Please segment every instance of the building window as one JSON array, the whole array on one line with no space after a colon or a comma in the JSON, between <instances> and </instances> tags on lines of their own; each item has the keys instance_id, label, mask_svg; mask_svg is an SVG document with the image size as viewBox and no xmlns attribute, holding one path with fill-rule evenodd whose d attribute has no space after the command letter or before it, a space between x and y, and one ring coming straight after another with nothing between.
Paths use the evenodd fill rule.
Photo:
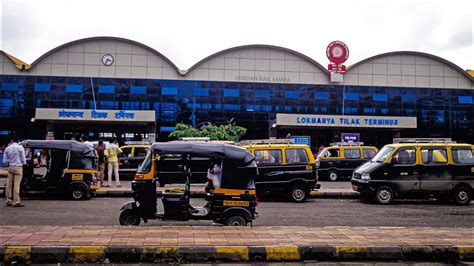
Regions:
<instances>
[{"instance_id":1,"label":"building window","mask_svg":"<svg viewBox=\"0 0 474 266\"><path fill-rule=\"evenodd\" d=\"M358 101L359 99L359 93L351 92L346 92L344 95L344 100L351 101Z\"/></svg>"},{"instance_id":2,"label":"building window","mask_svg":"<svg viewBox=\"0 0 474 266\"><path fill-rule=\"evenodd\" d=\"M416 102L416 96L414 95L402 95L402 102Z\"/></svg>"},{"instance_id":3,"label":"building window","mask_svg":"<svg viewBox=\"0 0 474 266\"><path fill-rule=\"evenodd\" d=\"M140 102L122 102L122 109L129 110L139 110L140 108Z\"/></svg>"},{"instance_id":4,"label":"building window","mask_svg":"<svg viewBox=\"0 0 474 266\"><path fill-rule=\"evenodd\" d=\"M373 101L378 102L387 102L388 100L388 96L387 94L379 93L374 93L373 96Z\"/></svg>"},{"instance_id":5,"label":"building window","mask_svg":"<svg viewBox=\"0 0 474 266\"><path fill-rule=\"evenodd\" d=\"M344 110L344 114L357 114L357 108L353 107L345 107Z\"/></svg>"},{"instance_id":6,"label":"building window","mask_svg":"<svg viewBox=\"0 0 474 266\"><path fill-rule=\"evenodd\" d=\"M162 90L162 95L177 95L177 87L163 87Z\"/></svg>"},{"instance_id":7,"label":"building window","mask_svg":"<svg viewBox=\"0 0 474 266\"><path fill-rule=\"evenodd\" d=\"M234 104L224 104L224 110L226 110L239 111L240 109L240 105Z\"/></svg>"},{"instance_id":8,"label":"building window","mask_svg":"<svg viewBox=\"0 0 474 266\"><path fill-rule=\"evenodd\" d=\"M415 115L415 110L413 109L404 109L404 115L409 116L415 116L416 114Z\"/></svg>"},{"instance_id":9,"label":"building window","mask_svg":"<svg viewBox=\"0 0 474 266\"><path fill-rule=\"evenodd\" d=\"M136 86L132 85L130 88L130 94L141 95L145 95L147 90L146 86Z\"/></svg>"},{"instance_id":10,"label":"building window","mask_svg":"<svg viewBox=\"0 0 474 266\"><path fill-rule=\"evenodd\" d=\"M13 100L11 99L6 99L2 98L4 99L0 99L0 117L9 117L13 115Z\"/></svg>"},{"instance_id":11,"label":"building window","mask_svg":"<svg viewBox=\"0 0 474 266\"><path fill-rule=\"evenodd\" d=\"M51 84L47 83L35 83L35 84L34 88L35 92L50 92Z\"/></svg>"},{"instance_id":12,"label":"building window","mask_svg":"<svg viewBox=\"0 0 474 266\"><path fill-rule=\"evenodd\" d=\"M375 110L376 112L375 108L368 107L364 107L363 112L364 110L364 114L375 114Z\"/></svg>"},{"instance_id":13,"label":"building window","mask_svg":"<svg viewBox=\"0 0 474 266\"><path fill-rule=\"evenodd\" d=\"M208 89L206 88L194 88L193 91L193 96L202 96L206 97L209 96Z\"/></svg>"},{"instance_id":14,"label":"building window","mask_svg":"<svg viewBox=\"0 0 474 266\"><path fill-rule=\"evenodd\" d=\"M300 97L300 93L296 91L285 91L284 94L284 98L289 99L298 99Z\"/></svg>"},{"instance_id":15,"label":"building window","mask_svg":"<svg viewBox=\"0 0 474 266\"><path fill-rule=\"evenodd\" d=\"M17 91L18 89L18 83L3 83L1 87L2 90L5 91Z\"/></svg>"},{"instance_id":16,"label":"building window","mask_svg":"<svg viewBox=\"0 0 474 266\"><path fill-rule=\"evenodd\" d=\"M66 92L71 93L82 93L83 91L83 85L81 84L67 84L66 87Z\"/></svg>"},{"instance_id":17,"label":"building window","mask_svg":"<svg viewBox=\"0 0 474 266\"><path fill-rule=\"evenodd\" d=\"M224 89L224 97L240 97L240 93L238 89Z\"/></svg>"},{"instance_id":18,"label":"building window","mask_svg":"<svg viewBox=\"0 0 474 266\"><path fill-rule=\"evenodd\" d=\"M269 91L267 90L256 90L255 93L255 98L269 98Z\"/></svg>"},{"instance_id":19,"label":"building window","mask_svg":"<svg viewBox=\"0 0 474 266\"><path fill-rule=\"evenodd\" d=\"M471 104L471 105L473 104L473 100L472 96L458 96L458 103L461 104Z\"/></svg>"},{"instance_id":20,"label":"building window","mask_svg":"<svg viewBox=\"0 0 474 266\"><path fill-rule=\"evenodd\" d=\"M115 86L111 85L99 85L98 92L98 93L103 94L114 94L115 92Z\"/></svg>"},{"instance_id":21,"label":"building window","mask_svg":"<svg viewBox=\"0 0 474 266\"><path fill-rule=\"evenodd\" d=\"M162 120L165 122L176 122L176 119L178 111L178 107L177 103L163 103L162 106Z\"/></svg>"},{"instance_id":22,"label":"building window","mask_svg":"<svg viewBox=\"0 0 474 266\"><path fill-rule=\"evenodd\" d=\"M161 126L160 128L160 132L172 132L176 130L176 127Z\"/></svg>"},{"instance_id":23,"label":"building window","mask_svg":"<svg viewBox=\"0 0 474 266\"><path fill-rule=\"evenodd\" d=\"M99 108L104 109L117 109L118 105L118 102L108 101L100 101L99 104Z\"/></svg>"},{"instance_id":24,"label":"building window","mask_svg":"<svg viewBox=\"0 0 474 266\"><path fill-rule=\"evenodd\" d=\"M315 94L314 98L318 100L329 100L330 95L329 92L315 92Z\"/></svg>"}]
</instances>

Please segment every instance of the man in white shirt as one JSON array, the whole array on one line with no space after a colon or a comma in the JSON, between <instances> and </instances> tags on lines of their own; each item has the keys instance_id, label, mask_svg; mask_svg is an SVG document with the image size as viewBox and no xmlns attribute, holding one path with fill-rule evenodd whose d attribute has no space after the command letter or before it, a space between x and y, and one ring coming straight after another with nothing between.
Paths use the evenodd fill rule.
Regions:
<instances>
[{"instance_id":1,"label":"man in white shirt","mask_svg":"<svg viewBox=\"0 0 474 266\"><path fill-rule=\"evenodd\" d=\"M3 163L8 165L8 172L6 188L6 203L7 207L13 206L14 207L23 207L26 206L20 203L20 188L22 177L23 171L23 167L26 163L25 152L24 148L18 144L19 140L19 137L14 137L11 144L5 150L3 159ZM13 188L13 197L12 194L12 186Z\"/></svg>"}]
</instances>

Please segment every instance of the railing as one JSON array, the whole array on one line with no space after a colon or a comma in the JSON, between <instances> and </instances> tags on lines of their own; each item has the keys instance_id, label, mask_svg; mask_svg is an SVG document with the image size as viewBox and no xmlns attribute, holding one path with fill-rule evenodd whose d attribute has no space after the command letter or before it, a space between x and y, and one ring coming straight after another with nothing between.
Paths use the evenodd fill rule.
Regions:
<instances>
[{"instance_id":1,"label":"railing","mask_svg":"<svg viewBox=\"0 0 474 266\"><path fill-rule=\"evenodd\" d=\"M361 146L365 144L362 142L333 142L335 143L330 143L330 146Z\"/></svg>"},{"instance_id":2,"label":"railing","mask_svg":"<svg viewBox=\"0 0 474 266\"><path fill-rule=\"evenodd\" d=\"M394 138L393 141L393 143L437 143L456 143L456 142L451 140L451 138Z\"/></svg>"},{"instance_id":3,"label":"railing","mask_svg":"<svg viewBox=\"0 0 474 266\"><path fill-rule=\"evenodd\" d=\"M249 145L268 144L294 144L294 139L259 139L255 140L244 140L240 141L240 145Z\"/></svg>"}]
</instances>

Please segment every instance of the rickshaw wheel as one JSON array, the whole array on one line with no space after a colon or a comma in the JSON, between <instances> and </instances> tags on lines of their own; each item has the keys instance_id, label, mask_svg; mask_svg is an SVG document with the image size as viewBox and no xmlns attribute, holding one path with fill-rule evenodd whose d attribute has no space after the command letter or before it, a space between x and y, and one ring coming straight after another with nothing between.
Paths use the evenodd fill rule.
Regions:
<instances>
[{"instance_id":1,"label":"rickshaw wheel","mask_svg":"<svg viewBox=\"0 0 474 266\"><path fill-rule=\"evenodd\" d=\"M247 224L247 222L245 218L239 215L234 215L236 216L230 216L226 221L225 225L230 226L246 226Z\"/></svg>"},{"instance_id":2,"label":"rickshaw wheel","mask_svg":"<svg viewBox=\"0 0 474 266\"><path fill-rule=\"evenodd\" d=\"M307 193L303 186L299 185L296 185L291 188L290 193L291 200L298 203L306 201Z\"/></svg>"},{"instance_id":3,"label":"rickshaw wheel","mask_svg":"<svg viewBox=\"0 0 474 266\"><path fill-rule=\"evenodd\" d=\"M122 211L119 218L120 225L127 226L138 226L140 223L140 218L136 212L132 210L127 209L127 210Z\"/></svg>"},{"instance_id":4,"label":"rickshaw wheel","mask_svg":"<svg viewBox=\"0 0 474 266\"><path fill-rule=\"evenodd\" d=\"M85 190L83 188L79 187L74 187L71 191L71 195L74 200L82 200L86 198L87 194Z\"/></svg>"}]
</instances>

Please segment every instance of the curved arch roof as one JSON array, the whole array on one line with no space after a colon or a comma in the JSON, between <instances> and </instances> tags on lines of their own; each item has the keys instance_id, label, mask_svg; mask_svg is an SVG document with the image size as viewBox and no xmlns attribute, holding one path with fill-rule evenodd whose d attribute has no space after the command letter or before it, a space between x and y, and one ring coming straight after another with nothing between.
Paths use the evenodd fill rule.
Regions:
<instances>
[{"instance_id":1,"label":"curved arch roof","mask_svg":"<svg viewBox=\"0 0 474 266\"><path fill-rule=\"evenodd\" d=\"M172 61L162 54L156 50L146 45L139 42L124 38L107 36L99 36L97 37L93 37L80 39L66 43L57 47L52 49L41 56L32 63L29 67L33 67L40 62L50 55L64 48L77 44L84 42L91 41L100 41L105 40L116 41L120 41L132 44L143 48L151 52L164 60L168 63L178 72L180 72L178 68Z\"/></svg>"},{"instance_id":2,"label":"curved arch roof","mask_svg":"<svg viewBox=\"0 0 474 266\"><path fill-rule=\"evenodd\" d=\"M447 60L437 56L430 54L421 52L411 51L393 51L395 52L391 52L379 54L365 59L358 62L348 67L347 72L350 72L351 69L364 63L374 59L379 58L395 55L411 55L425 57L441 62L453 68L464 76L472 81L473 77L466 71L465 71L461 68L455 64Z\"/></svg>"},{"instance_id":3,"label":"curved arch roof","mask_svg":"<svg viewBox=\"0 0 474 266\"><path fill-rule=\"evenodd\" d=\"M329 75L328 70L316 61L309 57L297 51L282 47L278 46L271 45L257 44L248 45L238 46L222 50L204 58L189 68L186 72L188 73L199 66L207 61L212 59L220 55L239 50L244 49L261 48L268 49L272 49L280 51L291 54L297 57L299 57L307 61L313 65L320 69L325 73Z\"/></svg>"},{"instance_id":4,"label":"curved arch roof","mask_svg":"<svg viewBox=\"0 0 474 266\"><path fill-rule=\"evenodd\" d=\"M329 74L328 70L316 61L313 59L299 52L283 47L271 45L257 44L238 46L222 50L204 58L192 66L187 70L181 70L168 58L156 50L146 45L139 42L124 38L108 36L100 36L94 37L80 39L69 42L56 47L50 50L38 58L30 65L9 54L4 51L0 51L5 56L20 70L28 70L30 69L52 54L62 49L82 42L107 40L112 41L120 41L141 47L147 50L161 58L172 66L173 69L183 77L207 61L212 59L220 55L242 49L255 48L272 49L291 54L305 60L316 67L322 70L323 73ZM348 72L355 67L374 59L394 55L411 55L425 57L441 62L451 67L473 82L474 77L455 64L443 58L427 53L412 51L396 51L394 52L382 53L362 60L348 67L347 73Z\"/></svg>"}]
</instances>

